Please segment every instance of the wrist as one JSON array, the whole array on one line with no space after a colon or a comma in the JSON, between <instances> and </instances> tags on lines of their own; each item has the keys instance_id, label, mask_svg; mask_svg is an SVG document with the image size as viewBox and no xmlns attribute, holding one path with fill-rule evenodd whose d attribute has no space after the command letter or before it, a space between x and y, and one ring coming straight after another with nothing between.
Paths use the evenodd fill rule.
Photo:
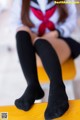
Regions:
<instances>
[{"instance_id":1,"label":"wrist","mask_svg":"<svg viewBox=\"0 0 80 120\"><path fill-rule=\"evenodd\" d=\"M56 30L59 38L61 35L61 34L59 30L57 28Z\"/></svg>"},{"instance_id":2,"label":"wrist","mask_svg":"<svg viewBox=\"0 0 80 120\"><path fill-rule=\"evenodd\" d=\"M59 28L55 30L58 32L58 37L59 37L63 36L64 32L64 30L60 28L59 30Z\"/></svg>"}]
</instances>

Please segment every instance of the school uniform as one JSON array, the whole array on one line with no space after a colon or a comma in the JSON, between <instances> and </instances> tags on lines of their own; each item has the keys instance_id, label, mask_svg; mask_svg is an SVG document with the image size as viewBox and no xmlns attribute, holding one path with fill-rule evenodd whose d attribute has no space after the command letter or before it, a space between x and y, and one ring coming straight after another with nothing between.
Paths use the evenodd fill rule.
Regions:
<instances>
[{"instance_id":1,"label":"school uniform","mask_svg":"<svg viewBox=\"0 0 80 120\"><path fill-rule=\"evenodd\" d=\"M30 19L34 25L35 27L30 28L31 30L32 31L37 34L40 35L44 35L42 34L47 33L56 29L58 29L59 30L62 37L69 37L72 32L76 26L77 14L76 8L74 4L69 4L65 5L67 6L67 8L69 15L67 19L66 19L64 23L58 23L59 16L59 12L57 6L54 2L53 0L31 0L30 3L30 9L29 16L30 14ZM14 28L15 26L15 30L16 29L21 26L23 26L21 19L21 12L22 4L22 0L14 0L14 1L11 12L11 23Z\"/></svg>"},{"instance_id":2,"label":"school uniform","mask_svg":"<svg viewBox=\"0 0 80 120\"><path fill-rule=\"evenodd\" d=\"M70 37L71 34L75 28L77 24L77 12L75 4L66 4L68 12L68 14L69 14L67 19L66 19L64 23L60 22L58 24L59 16L59 12L57 6L54 2L54 0L31 0L30 3L30 9L29 11L30 19L34 25L34 27L30 28L32 32L36 33L37 35L42 36L42 35L51 31L53 31L57 29L60 33L59 40L64 40L69 46L71 50L71 55L74 59L75 58L79 55L78 51L79 51L77 46L75 42L77 41ZM21 20L21 12L22 4L22 0L14 0L14 1L11 12L11 27L16 33L16 29L17 29L22 26L23 26L23 24Z\"/></svg>"}]
</instances>

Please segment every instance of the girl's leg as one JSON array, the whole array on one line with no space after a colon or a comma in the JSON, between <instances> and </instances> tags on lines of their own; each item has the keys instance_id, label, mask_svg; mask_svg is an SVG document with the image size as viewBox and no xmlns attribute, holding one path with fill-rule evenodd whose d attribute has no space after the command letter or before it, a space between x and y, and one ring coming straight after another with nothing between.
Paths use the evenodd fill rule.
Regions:
<instances>
[{"instance_id":1,"label":"girl's leg","mask_svg":"<svg viewBox=\"0 0 80 120\"><path fill-rule=\"evenodd\" d=\"M53 41L54 34L53 36L53 32L49 32L51 33L48 33L41 37L45 39L46 39L52 44L55 49L57 53L59 58L60 58L60 62L62 63L66 61L68 59L66 58L70 58L69 57L72 53L72 57L75 58L79 55L80 55L80 43L75 40L71 38L63 38L65 37L55 38ZM56 42L54 41L57 40Z\"/></svg>"},{"instance_id":2,"label":"girl's leg","mask_svg":"<svg viewBox=\"0 0 80 120\"><path fill-rule=\"evenodd\" d=\"M44 67L50 79L50 88L49 92L48 105L45 112L45 118L50 120L51 119L58 117L59 117L65 113L69 106L68 102L68 98L66 94L65 87L63 83L62 76L61 68L59 59L62 60L64 60L59 58L58 60L58 57L56 53L56 51L52 43L52 46L49 42L50 38L48 41L48 37L46 38L47 37L43 38L45 39L41 38L36 39L36 41L34 43L35 48L42 61ZM69 53L64 57L68 58L70 54L69 47L65 48L67 51L67 48ZM66 51L62 51L62 53L60 54L62 54ZM54 36L51 36L51 40L52 38ZM67 45L65 44L67 43L63 44L63 45ZM57 41L56 39L55 43ZM54 37L53 40L54 42Z\"/></svg>"},{"instance_id":3,"label":"girl's leg","mask_svg":"<svg viewBox=\"0 0 80 120\"><path fill-rule=\"evenodd\" d=\"M25 77L28 85L24 93L20 98L15 101L15 104L18 108L26 111L30 109L32 106L36 98L37 99L41 99L44 95L44 93L40 86L39 82L38 81L37 70L36 66L35 51L33 45L32 46L31 36L28 30L28 33L26 29L26 32L25 29L20 29L20 31L17 31L16 37L16 41L17 49L18 54L21 66Z\"/></svg>"},{"instance_id":4,"label":"girl's leg","mask_svg":"<svg viewBox=\"0 0 80 120\"><path fill-rule=\"evenodd\" d=\"M46 39L52 46L55 50L58 56L60 63L63 64L71 55L71 49L67 43L62 39L60 38L56 38L53 36L53 32L49 32L51 33L46 34L40 38ZM36 40L36 39L35 38L35 40Z\"/></svg>"},{"instance_id":5,"label":"girl's leg","mask_svg":"<svg viewBox=\"0 0 80 120\"><path fill-rule=\"evenodd\" d=\"M79 56L80 54L80 43L75 40L71 38L64 38L62 37L59 39L65 41L70 48L71 50L72 57L75 58Z\"/></svg>"}]
</instances>

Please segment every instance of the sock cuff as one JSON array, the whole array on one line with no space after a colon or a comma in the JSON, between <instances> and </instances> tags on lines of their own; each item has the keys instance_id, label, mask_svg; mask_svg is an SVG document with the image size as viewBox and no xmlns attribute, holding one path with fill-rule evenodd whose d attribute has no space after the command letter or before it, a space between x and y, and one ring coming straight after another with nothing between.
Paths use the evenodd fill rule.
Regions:
<instances>
[{"instance_id":1,"label":"sock cuff","mask_svg":"<svg viewBox=\"0 0 80 120\"><path fill-rule=\"evenodd\" d=\"M35 49L37 49L47 46L48 50L50 48L54 51L55 51L56 54L56 52L54 48L46 39L40 38L42 39L37 39L34 44ZM46 49L46 48L45 47L45 49Z\"/></svg>"},{"instance_id":2,"label":"sock cuff","mask_svg":"<svg viewBox=\"0 0 80 120\"><path fill-rule=\"evenodd\" d=\"M24 37L22 38L26 37L30 39L31 39L31 37L29 33L29 32L22 30L20 32L19 30L16 34L16 39L19 39L17 38Z\"/></svg>"},{"instance_id":3,"label":"sock cuff","mask_svg":"<svg viewBox=\"0 0 80 120\"><path fill-rule=\"evenodd\" d=\"M36 44L37 42L41 42L44 41L48 43L49 43L46 39L40 38L39 38L33 43Z\"/></svg>"},{"instance_id":4,"label":"sock cuff","mask_svg":"<svg viewBox=\"0 0 80 120\"><path fill-rule=\"evenodd\" d=\"M46 54L54 54L54 57L56 57L59 63L59 58L56 52L56 51L52 45L45 39L39 39L35 41L34 46L37 54L40 56L41 53L44 57L43 53L44 55L45 53L45 51L48 50L48 53Z\"/></svg>"},{"instance_id":5,"label":"sock cuff","mask_svg":"<svg viewBox=\"0 0 80 120\"><path fill-rule=\"evenodd\" d=\"M40 38L36 40L34 44L35 47L40 46L42 46L44 44L50 45L52 48L52 46L46 39ZM53 47L53 49L54 49L54 48Z\"/></svg>"}]
</instances>

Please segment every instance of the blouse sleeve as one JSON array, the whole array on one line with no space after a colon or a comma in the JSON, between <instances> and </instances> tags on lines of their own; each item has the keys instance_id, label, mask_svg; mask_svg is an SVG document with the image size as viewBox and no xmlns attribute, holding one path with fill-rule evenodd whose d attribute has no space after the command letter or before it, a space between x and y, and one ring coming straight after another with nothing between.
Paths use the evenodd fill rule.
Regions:
<instances>
[{"instance_id":1,"label":"blouse sleeve","mask_svg":"<svg viewBox=\"0 0 80 120\"><path fill-rule=\"evenodd\" d=\"M73 31L77 24L77 12L75 4L67 4L67 8L69 16L68 17L64 23L62 25L62 23L57 26L57 28L59 31L61 36L65 37L69 37L70 35Z\"/></svg>"},{"instance_id":2,"label":"blouse sleeve","mask_svg":"<svg viewBox=\"0 0 80 120\"><path fill-rule=\"evenodd\" d=\"M14 29L15 33L17 28L18 29L20 26L24 26L23 25L21 21L21 12L22 0L14 0L10 13L10 28L12 32Z\"/></svg>"}]
</instances>

